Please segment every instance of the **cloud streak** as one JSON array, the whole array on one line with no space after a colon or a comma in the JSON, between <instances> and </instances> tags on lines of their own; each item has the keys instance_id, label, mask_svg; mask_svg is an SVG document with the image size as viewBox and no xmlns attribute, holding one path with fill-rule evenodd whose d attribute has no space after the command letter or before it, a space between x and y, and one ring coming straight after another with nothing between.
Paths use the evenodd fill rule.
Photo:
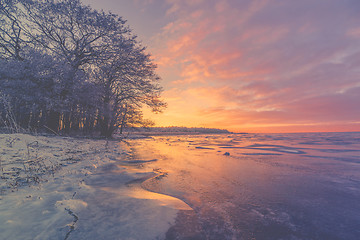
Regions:
<instances>
[{"instance_id":1,"label":"cloud streak","mask_svg":"<svg viewBox=\"0 0 360 240\"><path fill-rule=\"evenodd\" d=\"M339 131L346 129L360 130L359 125L354 124L360 117L360 112L357 104L360 100L360 72L358 67L360 62L360 19L358 12L360 5L358 1L352 0L338 1L334 0L302 1L249 0L193 1L167 0L168 8L167 15L173 18L154 39L154 52L160 53L156 56L159 61L160 72L165 72L169 69L177 69L171 73L177 76L165 81L167 91L172 92L175 88L182 101L169 101L169 114L192 112L182 125L191 125L193 118L202 119L201 124L207 126L218 125L235 129L242 129L242 125L252 129L260 128L265 131L267 124L271 130L276 124L278 131L283 126L284 132L290 125L292 131L296 131L296 126L303 124L302 131L309 125L311 131L320 125L328 127L327 131Z\"/></svg>"}]
</instances>

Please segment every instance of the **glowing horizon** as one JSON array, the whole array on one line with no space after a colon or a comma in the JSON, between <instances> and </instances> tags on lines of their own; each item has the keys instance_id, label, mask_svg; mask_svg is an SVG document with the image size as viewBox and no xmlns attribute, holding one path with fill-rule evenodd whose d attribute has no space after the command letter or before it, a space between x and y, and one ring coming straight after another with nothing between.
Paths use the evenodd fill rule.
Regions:
<instances>
[{"instance_id":1,"label":"glowing horizon","mask_svg":"<svg viewBox=\"0 0 360 240\"><path fill-rule=\"evenodd\" d=\"M155 121L157 126L214 127L239 132L326 132L360 131L360 71L358 67L360 63L360 18L357 14L360 10L360 2L355 0L338 1L334 0L303 1L247 0L157 0L116 1L108 0L83 0L95 8L103 8L123 16L152 54L155 62L165 90L163 96L168 103L168 108L164 113L157 115L151 114L146 109L145 116Z\"/></svg>"}]
</instances>

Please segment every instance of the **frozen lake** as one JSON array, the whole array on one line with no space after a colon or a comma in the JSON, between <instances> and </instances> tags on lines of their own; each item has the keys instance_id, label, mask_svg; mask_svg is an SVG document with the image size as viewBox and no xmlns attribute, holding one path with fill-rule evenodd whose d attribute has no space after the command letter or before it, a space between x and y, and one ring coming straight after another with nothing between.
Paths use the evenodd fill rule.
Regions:
<instances>
[{"instance_id":1,"label":"frozen lake","mask_svg":"<svg viewBox=\"0 0 360 240\"><path fill-rule=\"evenodd\" d=\"M158 239L199 240L245 240L249 239L266 240L281 239L288 240L334 239L360 240L360 133L310 133L306 134L247 134L158 136L149 138L119 141L32 136L23 134L11 135L0 135L1 157L0 239L24 240L45 239L67 240L81 239L152 240ZM54 165L58 169L48 174L39 171ZM37 176L38 184L29 182L31 171ZM35 168L33 161L41 163L39 169Z\"/></svg>"},{"instance_id":2,"label":"frozen lake","mask_svg":"<svg viewBox=\"0 0 360 240\"><path fill-rule=\"evenodd\" d=\"M133 168L160 173L158 177L150 179L141 184L147 190L172 196L182 200L190 206L193 210L180 210L175 223L166 233L166 239L342 239L360 239L360 133L308 133L306 134L249 134L198 136L158 136L151 139L131 140L126 141L133 152Z\"/></svg>"}]
</instances>

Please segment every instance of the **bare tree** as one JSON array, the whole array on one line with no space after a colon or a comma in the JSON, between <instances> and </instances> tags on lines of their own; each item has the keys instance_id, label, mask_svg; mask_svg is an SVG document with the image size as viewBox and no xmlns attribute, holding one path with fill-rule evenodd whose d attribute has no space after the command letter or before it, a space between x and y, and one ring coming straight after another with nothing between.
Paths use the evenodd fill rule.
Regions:
<instances>
[{"instance_id":1,"label":"bare tree","mask_svg":"<svg viewBox=\"0 0 360 240\"><path fill-rule=\"evenodd\" d=\"M0 58L11 58L19 60L23 59L20 54L22 46L24 43L23 29L19 20L21 11L18 9L18 5L16 0L0 0Z\"/></svg>"}]
</instances>

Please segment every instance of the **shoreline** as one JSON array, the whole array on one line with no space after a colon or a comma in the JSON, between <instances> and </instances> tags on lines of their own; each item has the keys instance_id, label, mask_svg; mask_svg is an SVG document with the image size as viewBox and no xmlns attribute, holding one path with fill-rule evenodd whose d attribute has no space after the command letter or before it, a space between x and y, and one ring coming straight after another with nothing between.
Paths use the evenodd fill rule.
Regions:
<instances>
[{"instance_id":1,"label":"shoreline","mask_svg":"<svg viewBox=\"0 0 360 240\"><path fill-rule=\"evenodd\" d=\"M2 192L0 196L0 230L5 239L99 239L108 239L118 235L136 239L164 239L167 232L175 223L179 211L192 210L183 201L168 195L149 190L142 186L144 182L160 177L164 174L151 169L146 170L138 166L156 160L144 160L134 158L133 153L123 141L109 141L102 139L84 139L56 136L49 138L45 136L35 136L24 134L0 134L0 143L3 148L0 156L1 160ZM37 178L35 182L27 181L33 177ZM5 179L6 173L15 173ZM126 225L118 225L126 219ZM144 230L140 232L136 231L140 226ZM17 169L18 173L11 172L12 169ZM48 173L43 172L50 169L54 170ZM22 184L12 184L21 180ZM53 165L59 166L53 169Z\"/></svg>"}]
</instances>

